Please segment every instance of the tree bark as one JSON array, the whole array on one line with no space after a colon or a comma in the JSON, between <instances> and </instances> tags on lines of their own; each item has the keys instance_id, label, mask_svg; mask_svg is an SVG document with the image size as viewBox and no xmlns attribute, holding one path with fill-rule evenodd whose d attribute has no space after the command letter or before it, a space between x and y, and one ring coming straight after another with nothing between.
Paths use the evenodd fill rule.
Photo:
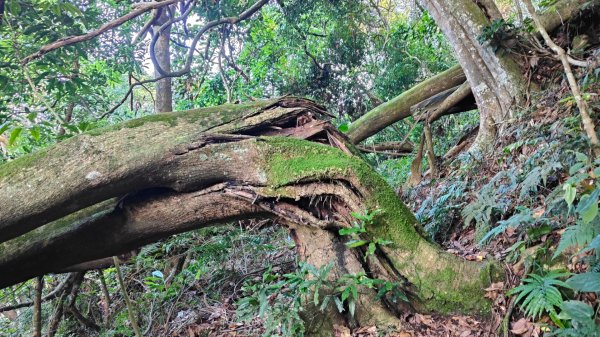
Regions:
<instances>
[{"instance_id":1,"label":"tree bark","mask_svg":"<svg viewBox=\"0 0 600 337\"><path fill-rule=\"evenodd\" d=\"M482 33L483 28L490 25L490 21L483 9L471 0L451 0L447 1L431 0L422 0L424 4L453 47L458 60L466 76L480 111L480 126L478 135L472 147L475 152L486 152L491 149L496 138L507 125L507 121L523 100L525 80L517 63L507 55L496 54L487 44L481 45L476 39ZM487 5L497 10L494 3L488 1Z\"/></svg>"},{"instance_id":2,"label":"tree bark","mask_svg":"<svg viewBox=\"0 0 600 337\"><path fill-rule=\"evenodd\" d=\"M166 28L161 32L158 31L163 24L169 20L167 8L159 9L161 11L160 15L153 26L153 34L160 34L155 45L153 52L155 53L156 59L161 68L166 72L171 72L170 43L170 34L171 28L170 26ZM172 77L167 77L156 82L155 108L155 112L159 113L164 112L169 112L173 111L172 102ZM155 68L154 73L155 79L162 76Z\"/></svg>"},{"instance_id":3,"label":"tree bark","mask_svg":"<svg viewBox=\"0 0 600 337\"><path fill-rule=\"evenodd\" d=\"M350 273L365 272L369 277L401 282L412 298L409 307L419 311L448 313L452 312L489 313L490 303L484 298L485 288L499 275L494 262L469 262L441 250L421 236L416 219L381 177L364 162L350 143L328 123L314 119L325 114L321 107L309 101L288 97L275 100L150 116L69 139L44 151L0 166L1 203L8 206L0 210L1 233L5 242L0 244L0 287L5 287L38 275L67 269L71 266L128 252L135 248L173 234L244 218L274 218L292 230L301 256L317 267L336 262L331 278ZM369 225L363 239L369 241L380 239L391 240L392 245L378 247L375 255L365 259L362 251L349 248L343 243L349 239L338 234L339 229L352 226L354 219L350 213L381 209L373 225ZM362 289L356 315L353 319L357 325L381 324L398 326L403 324L386 304L373 302L374 290ZM350 319L330 309L326 322Z\"/></svg>"},{"instance_id":4,"label":"tree bark","mask_svg":"<svg viewBox=\"0 0 600 337\"><path fill-rule=\"evenodd\" d=\"M32 323L33 337L42 337L42 319L41 315L42 307L41 309L42 303L42 295L44 280L43 276L38 276L36 280L35 287L35 295L34 299Z\"/></svg>"}]
</instances>

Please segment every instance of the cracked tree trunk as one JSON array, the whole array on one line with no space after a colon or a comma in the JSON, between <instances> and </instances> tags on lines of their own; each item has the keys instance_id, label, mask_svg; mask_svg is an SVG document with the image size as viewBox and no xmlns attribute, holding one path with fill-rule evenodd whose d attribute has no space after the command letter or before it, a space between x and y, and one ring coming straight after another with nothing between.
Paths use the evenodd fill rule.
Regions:
<instances>
[{"instance_id":1,"label":"cracked tree trunk","mask_svg":"<svg viewBox=\"0 0 600 337\"><path fill-rule=\"evenodd\" d=\"M332 279L344 274L364 272L370 277L402 283L409 295L410 302L396 308L390 301L376 302L373 289L361 289L356 315L352 318L330 308L316 320L307 318L314 334L330 337L332 324L401 326L396 314L401 311L489 313L490 304L484 297L484 290L498 273L494 263L469 262L445 252L421 236L418 222L382 178L371 169L345 137L327 122L316 119L327 115L323 108L307 100L287 97L276 100L154 115L74 137L47 149L0 166L0 235L0 287L6 287L42 274L58 272L93 261L129 252L136 248L173 234L245 218L274 218L291 229L301 257L318 268L333 261ZM350 213L377 209L382 210L363 236L364 240L386 239L393 244L377 248L376 254L364 260L364 252L345 246L346 237L337 235L339 229L351 226L354 220Z\"/></svg>"}]
</instances>

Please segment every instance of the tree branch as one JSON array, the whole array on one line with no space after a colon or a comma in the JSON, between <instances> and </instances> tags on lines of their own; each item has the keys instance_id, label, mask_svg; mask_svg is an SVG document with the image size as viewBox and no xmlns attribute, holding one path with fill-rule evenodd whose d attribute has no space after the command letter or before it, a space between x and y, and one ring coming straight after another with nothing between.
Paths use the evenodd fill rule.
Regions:
<instances>
[{"instance_id":1,"label":"tree branch","mask_svg":"<svg viewBox=\"0 0 600 337\"><path fill-rule=\"evenodd\" d=\"M589 114L587 102L582 98L578 84L571 67L568 56L565 50L554 42L548 34L536 12L531 0L523 0L523 1L545 42L557 55L561 61L572 93L574 97L580 112L584 129L591 143L594 156L599 158L600 154L600 142L596 133L594 123Z\"/></svg>"},{"instance_id":2,"label":"tree branch","mask_svg":"<svg viewBox=\"0 0 600 337\"><path fill-rule=\"evenodd\" d=\"M158 9L175 3L181 0L166 0L158 2L159 1L134 4L135 9L129 13L103 25L99 28L83 35L73 36L59 39L42 47L36 52L28 56L21 60L22 64L26 64L41 57L46 54L57 49L74 44L92 39L108 31L120 26L126 22L139 16L151 10Z\"/></svg>"},{"instance_id":3,"label":"tree branch","mask_svg":"<svg viewBox=\"0 0 600 337\"><path fill-rule=\"evenodd\" d=\"M73 279L72 278L74 273L72 273L64 279L54 290L42 298L42 302L54 299L65 289L73 283ZM17 304L7 306L0 308L0 313L8 311L22 308L30 306L34 304L31 300L30 302L25 302Z\"/></svg>"},{"instance_id":4,"label":"tree branch","mask_svg":"<svg viewBox=\"0 0 600 337\"><path fill-rule=\"evenodd\" d=\"M160 66L158 61L155 56L154 49L158 39L159 34L154 34L150 44L150 56L153 64L156 70L161 76L170 77L179 77L189 72L193 61L193 56L197 45L203 34L217 26L225 24L235 24L249 18L267 3L270 1L268 0L261 0L236 17L230 17L214 20L208 23L201 29L196 34L190 46L184 67L181 70L173 72L167 72ZM161 25L161 31L163 28Z\"/></svg>"}]
</instances>

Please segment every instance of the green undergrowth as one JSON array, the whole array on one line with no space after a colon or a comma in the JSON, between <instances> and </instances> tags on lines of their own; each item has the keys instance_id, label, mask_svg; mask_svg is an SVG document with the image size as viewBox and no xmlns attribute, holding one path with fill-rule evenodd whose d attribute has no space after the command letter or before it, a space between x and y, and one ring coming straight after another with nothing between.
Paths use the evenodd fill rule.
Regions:
<instances>
[{"instance_id":1,"label":"green undergrowth","mask_svg":"<svg viewBox=\"0 0 600 337\"><path fill-rule=\"evenodd\" d=\"M284 228L267 222L247 221L183 233L144 247L132 260L122 265L126 286L136 311L136 319L147 336L179 334L186 333L188 328L198 323L206 323L216 329L226 330L230 324L237 324L233 303L244 296L243 285L261 277L268 270L283 273L293 272L297 265L293 242ZM110 337L134 335L121 292L116 279L115 267L102 270L102 277L106 283L110 300L108 304L109 320L105 320L104 299L101 289L100 274L95 271L87 272L74 306L87 318L97 323L100 327L99 333L87 328L74 319L63 319L56 336L95 336ZM0 336L11 337L30 335L32 311L30 306L18 311L14 320L0 314ZM35 282L31 280L16 287L0 290L0 303L7 304L30 297ZM47 288L45 293L56 287L67 275L48 275L44 277ZM49 322L56 303L49 301L43 303L42 311L44 322ZM211 312L221 312L232 317L226 324L210 319ZM170 273L178 263L184 263L174 278ZM250 337L262 336L259 328Z\"/></svg>"},{"instance_id":2,"label":"green undergrowth","mask_svg":"<svg viewBox=\"0 0 600 337\"><path fill-rule=\"evenodd\" d=\"M589 143L580 125L580 116L571 109L573 102L567 97L560 101L547 92L543 103L551 107L545 110L524 112L509 128L499 144L500 151L480 161L466 153L447 163L442 178L425 182L404 196L431 238L454 249L454 242L468 243L467 252L487 252L516 267L517 273L525 273L522 283L507 294L515 297L518 315L524 315L529 321L538 321L556 336L598 336L600 328L595 321L598 317L598 300L590 299L585 293L600 291L600 218L598 214L598 203L600 199L600 160L591 156ZM593 110L600 108L600 101L592 98L588 103ZM462 239L474 230L472 241Z\"/></svg>"}]
</instances>

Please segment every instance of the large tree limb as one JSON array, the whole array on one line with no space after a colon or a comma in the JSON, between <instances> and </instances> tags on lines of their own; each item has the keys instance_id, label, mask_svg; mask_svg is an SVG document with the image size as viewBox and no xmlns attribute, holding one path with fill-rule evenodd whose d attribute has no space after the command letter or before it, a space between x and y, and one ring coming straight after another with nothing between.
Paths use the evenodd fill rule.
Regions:
<instances>
[{"instance_id":1,"label":"large tree limb","mask_svg":"<svg viewBox=\"0 0 600 337\"><path fill-rule=\"evenodd\" d=\"M411 107L439 93L461 84L466 80L466 78L460 66L455 66L447 70L418 84L389 101L378 106L349 125L348 136L353 143L358 143L383 129L388 126L411 115Z\"/></svg>"},{"instance_id":2,"label":"large tree limb","mask_svg":"<svg viewBox=\"0 0 600 337\"><path fill-rule=\"evenodd\" d=\"M74 138L34 156L20 160L16 173L5 165L0 166L0 176L11 180L1 180L8 197L2 201L9 209L17 209L15 204L32 201L29 205L36 205L36 214L45 214L45 220L67 213L66 217L32 230L0 244L0 288L45 273L62 270L74 265L122 253L172 234L242 218L276 218L296 232L297 244L306 258L318 268L327 262L309 253L327 247L336 250L322 256L345 257L335 261L335 275L364 270L362 253L347 248L344 237L338 236L338 228L351 226L353 212L380 209L380 214L364 235L364 240L385 239L394 242L390 246L378 248L376 256L369 257L367 272L376 277L403 282L414 300L410 305L419 310L445 312L487 312L489 305L482 296L493 275L492 264L471 263L444 252L421 236L415 218L381 177L368 166L334 128L322 126L318 133L314 117L322 110L310 101L290 98L272 101L173 114L166 118L142 119ZM372 323L380 317L399 322L383 305L363 306L357 311L360 323ZM13 222L18 229L27 217L14 221L20 212L11 212L0 215L0 223ZM25 184L38 175L44 178L46 185ZM261 137L263 133L278 134L292 137ZM102 202L114 194L127 196ZM23 195L13 183L30 191ZM89 175L90 169L101 174ZM86 176L95 182L91 186ZM309 140L291 138L298 136Z\"/></svg>"},{"instance_id":3,"label":"large tree limb","mask_svg":"<svg viewBox=\"0 0 600 337\"><path fill-rule=\"evenodd\" d=\"M475 102L468 82L465 81L463 84L443 92L428 99L412 107L413 114L415 121L427 121L428 123L432 123L437 120L446 115L472 110L476 108Z\"/></svg>"},{"instance_id":4,"label":"large tree limb","mask_svg":"<svg viewBox=\"0 0 600 337\"><path fill-rule=\"evenodd\" d=\"M0 172L0 205L0 243L80 209L110 198L124 195L131 191L152 187L170 188L176 191L187 191L200 188L231 175L228 171L207 171L189 172L177 171L177 165L187 165L180 161L189 150L205 147L209 142L228 142L227 136L222 139L206 138L204 134L209 132L252 133L254 129L268 128L271 121L285 121L303 113L320 114L323 110L318 106L305 100L284 97L284 99L249 103L244 105L230 105L217 108L193 110L182 113L168 113L149 116L114 127L115 132L93 131L79 137L67 140L51 148L36 153L30 157L15 160L2 166ZM68 177L62 173L62 166L74 168ZM22 203L9 202L18 198ZM153 142L148 141L147 137L153 137ZM116 143L114 139L125 139Z\"/></svg>"}]
</instances>

